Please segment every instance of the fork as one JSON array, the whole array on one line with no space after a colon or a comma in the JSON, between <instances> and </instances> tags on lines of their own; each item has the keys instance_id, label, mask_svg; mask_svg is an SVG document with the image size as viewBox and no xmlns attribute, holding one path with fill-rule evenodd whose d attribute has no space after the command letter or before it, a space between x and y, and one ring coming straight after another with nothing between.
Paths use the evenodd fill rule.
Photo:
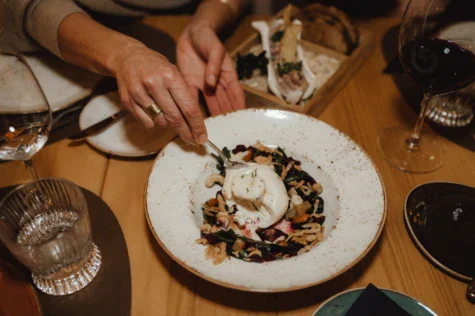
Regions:
<instances>
[{"instance_id":1,"label":"fork","mask_svg":"<svg viewBox=\"0 0 475 316\"><path fill-rule=\"evenodd\" d=\"M208 138L207 143L223 160L225 168L230 169L236 169L249 166L246 163L233 161L227 158L221 150L212 142L211 142Z\"/></svg>"}]
</instances>

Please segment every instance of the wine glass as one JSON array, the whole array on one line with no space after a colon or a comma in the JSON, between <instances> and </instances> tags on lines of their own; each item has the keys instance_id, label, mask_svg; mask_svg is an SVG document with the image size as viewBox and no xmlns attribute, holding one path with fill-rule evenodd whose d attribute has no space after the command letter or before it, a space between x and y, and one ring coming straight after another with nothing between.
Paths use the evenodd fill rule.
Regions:
<instances>
[{"instance_id":1,"label":"wine glass","mask_svg":"<svg viewBox=\"0 0 475 316\"><path fill-rule=\"evenodd\" d=\"M2 54L0 57L0 159L5 160L22 160L25 164L34 180L38 180L38 176L35 168L31 160L34 155L43 147L47 140L51 127L51 111L47 100L35 76L24 57L20 54L16 56Z\"/></svg>"},{"instance_id":2,"label":"wine glass","mask_svg":"<svg viewBox=\"0 0 475 316\"><path fill-rule=\"evenodd\" d=\"M397 127L384 130L378 140L378 147L384 158L392 165L404 171L417 173L430 172L442 166L444 152L437 142L437 138L427 134L421 137L421 132L427 112L428 105L432 96L448 93L468 86L475 78L475 57L473 53L474 45L473 41L454 38L438 38L439 31L452 23L465 12L471 12L471 1L435 0L410 0L406 9L399 31L399 58L406 74L424 89L425 93L421 105L421 110L416 125L412 131Z\"/></svg>"}]
</instances>

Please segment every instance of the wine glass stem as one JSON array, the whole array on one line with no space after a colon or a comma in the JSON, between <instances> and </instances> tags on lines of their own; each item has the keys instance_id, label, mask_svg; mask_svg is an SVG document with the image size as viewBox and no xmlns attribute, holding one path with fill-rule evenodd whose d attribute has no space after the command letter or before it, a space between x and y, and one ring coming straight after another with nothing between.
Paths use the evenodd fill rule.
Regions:
<instances>
[{"instance_id":1,"label":"wine glass stem","mask_svg":"<svg viewBox=\"0 0 475 316\"><path fill-rule=\"evenodd\" d=\"M421 139L421 130L423 126L425 118L427 114L428 107L431 97L430 93L425 93L423 97L423 99L421 103L421 110L417 121L411 136L406 140L406 143L409 149L413 150L417 149L420 145Z\"/></svg>"},{"instance_id":2,"label":"wine glass stem","mask_svg":"<svg viewBox=\"0 0 475 316\"><path fill-rule=\"evenodd\" d=\"M31 159L28 159L24 161L24 163L30 174L34 181L35 180L39 180L39 178L35 167Z\"/></svg>"}]
</instances>

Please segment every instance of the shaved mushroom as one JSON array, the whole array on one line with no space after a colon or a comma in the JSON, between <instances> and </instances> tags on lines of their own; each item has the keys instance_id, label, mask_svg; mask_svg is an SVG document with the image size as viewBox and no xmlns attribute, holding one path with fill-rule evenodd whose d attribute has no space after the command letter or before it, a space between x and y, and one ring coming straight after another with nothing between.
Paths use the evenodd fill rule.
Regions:
<instances>
[{"instance_id":1,"label":"shaved mushroom","mask_svg":"<svg viewBox=\"0 0 475 316\"><path fill-rule=\"evenodd\" d=\"M218 205L218 200L216 198L212 198L206 202L206 205L212 207L214 207Z\"/></svg>"},{"instance_id":2,"label":"shaved mushroom","mask_svg":"<svg viewBox=\"0 0 475 316\"><path fill-rule=\"evenodd\" d=\"M314 184L313 184L312 188L314 192L320 195L323 191L323 188L321 184L320 183L316 183Z\"/></svg>"},{"instance_id":3,"label":"shaved mushroom","mask_svg":"<svg viewBox=\"0 0 475 316\"><path fill-rule=\"evenodd\" d=\"M264 157L266 156L256 156L254 160L257 164L266 165L271 165L272 163L272 157L270 156Z\"/></svg>"},{"instance_id":4,"label":"shaved mushroom","mask_svg":"<svg viewBox=\"0 0 475 316\"><path fill-rule=\"evenodd\" d=\"M309 251L305 248L307 247L304 247L300 249L297 253L297 255L300 255L306 252L307 252Z\"/></svg>"},{"instance_id":5,"label":"shaved mushroom","mask_svg":"<svg viewBox=\"0 0 475 316\"><path fill-rule=\"evenodd\" d=\"M301 216L305 214L312 206L308 201L304 201L303 203L294 206L294 207L296 211L298 216Z\"/></svg>"},{"instance_id":6,"label":"shaved mushroom","mask_svg":"<svg viewBox=\"0 0 475 316\"><path fill-rule=\"evenodd\" d=\"M227 213L227 211L225 207L225 203L223 198L222 195L219 194L217 197L218 203L219 211L223 213Z\"/></svg>"},{"instance_id":7,"label":"shaved mushroom","mask_svg":"<svg viewBox=\"0 0 475 316\"><path fill-rule=\"evenodd\" d=\"M237 238L232 247L232 250L235 252L239 252L244 249L245 243L242 239L238 238Z\"/></svg>"},{"instance_id":8,"label":"shaved mushroom","mask_svg":"<svg viewBox=\"0 0 475 316\"><path fill-rule=\"evenodd\" d=\"M200 229L203 232L210 233L212 228L210 224L206 223L207 224L203 224Z\"/></svg>"},{"instance_id":9,"label":"shaved mushroom","mask_svg":"<svg viewBox=\"0 0 475 316\"><path fill-rule=\"evenodd\" d=\"M216 215L212 212L211 213L211 209L206 209L206 207L203 211L205 215L213 217L214 216Z\"/></svg>"},{"instance_id":10,"label":"shaved mushroom","mask_svg":"<svg viewBox=\"0 0 475 316\"><path fill-rule=\"evenodd\" d=\"M317 223L307 223L303 225L302 224L302 228L306 228L315 229L319 228L321 225Z\"/></svg>"},{"instance_id":11,"label":"shaved mushroom","mask_svg":"<svg viewBox=\"0 0 475 316\"><path fill-rule=\"evenodd\" d=\"M216 183L222 186L224 182L224 177L218 174L213 174L208 177L205 184L207 188L209 188L213 187Z\"/></svg>"},{"instance_id":12,"label":"shaved mushroom","mask_svg":"<svg viewBox=\"0 0 475 316\"><path fill-rule=\"evenodd\" d=\"M303 215L295 217L292 221L292 223L296 224L300 224L305 223L308 219L310 215L308 214L303 214Z\"/></svg>"},{"instance_id":13,"label":"shaved mushroom","mask_svg":"<svg viewBox=\"0 0 475 316\"><path fill-rule=\"evenodd\" d=\"M226 213L221 212L216 215L216 220L222 224L224 228L228 228L230 223L230 219L228 214Z\"/></svg>"},{"instance_id":14,"label":"shaved mushroom","mask_svg":"<svg viewBox=\"0 0 475 316\"><path fill-rule=\"evenodd\" d=\"M315 240L317 240L317 235L313 234L308 235L306 237L306 241L311 242Z\"/></svg>"},{"instance_id":15,"label":"shaved mushroom","mask_svg":"<svg viewBox=\"0 0 475 316\"><path fill-rule=\"evenodd\" d=\"M296 186L295 184L295 189L297 189L304 185L305 183L304 179L303 181L302 179Z\"/></svg>"},{"instance_id":16,"label":"shaved mushroom","mask_svg":"<svg viewBox=\"0 0 475 316\"><path fill-rule=\"evenodd\" d=\"M258 140L255 144L254 147L260 151L266 151L269 149L266 147Z\"/></svg>"},{"instance_id":17,"label":"shaved mushroom","mask_svg":"<svg viewBox=\"0 0 475 316\"><path fill-rule=\"evenodd\" d=\"M289 172L292 167L293 167L294 163L295 162L291 161L282 172L281 177L284 181L286 177L288 172Z\"/></svg>"},{"instance_id":18,"label":"shaved mushroom","mask_svg":"<svg viewBox=\"0 0 475 316\"><path fill-rule=\"evenodd\" d=\"M206 239L207 238L200 238L195 241L198 245L199 244L206 245L208 243Z\"/></svg>"},{"instance_id":19,"label":"shaved mushroom","mask_svg":"<svg viewBox=\"0 0 475 316\"><path fill-rule=\"evenodd\" d=\"M289 199L290 198L292 198L292 196L297 195L298 195L295 189L293 188L291 188L288 192Z\"/></svg>"},{"instance_id":20,"label":"shaved mushroom","mask_svg":"<svg viewBox=\"0 0 475 316\"><path fill-rule=\"evenodd\" d=\"M262 257L262 254L260 250L258 249L257 249L253 250L253 251L249 253L248 257L252 257L254 255L259 255L257 256Z\"/></svg>"},{"instance_id":21,"label":"shaved mushroom","mask_svg":"<svg viewBox=\"0 0 475 316\"><path fill-rule=\"evenodd\" d=\"M226 243L224 242L222 242L217 245L219 246L215 248L219 251L216 251L216 255L214 257L213 264L216 265L220 264L221 263L228 257L226 251Z\"/></svg>"}]
</instances>

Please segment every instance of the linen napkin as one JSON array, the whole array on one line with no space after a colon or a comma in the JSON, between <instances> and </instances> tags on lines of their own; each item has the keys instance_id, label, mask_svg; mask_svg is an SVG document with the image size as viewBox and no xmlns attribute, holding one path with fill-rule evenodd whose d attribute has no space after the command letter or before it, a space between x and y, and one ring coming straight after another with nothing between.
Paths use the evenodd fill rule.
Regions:
<instances>
[{"instance_id":1,"label":"linen napkin","mask_svg":"<svg viewBox=\"0 0 475 316\"><path fill-rule=\"evenodd\" d=\"M350 308L346 314L346 316L375 316L379 315L390 316L411 316L407 312L381 291L377 287L370 283Z\"/></svg>"}]
</instances>

